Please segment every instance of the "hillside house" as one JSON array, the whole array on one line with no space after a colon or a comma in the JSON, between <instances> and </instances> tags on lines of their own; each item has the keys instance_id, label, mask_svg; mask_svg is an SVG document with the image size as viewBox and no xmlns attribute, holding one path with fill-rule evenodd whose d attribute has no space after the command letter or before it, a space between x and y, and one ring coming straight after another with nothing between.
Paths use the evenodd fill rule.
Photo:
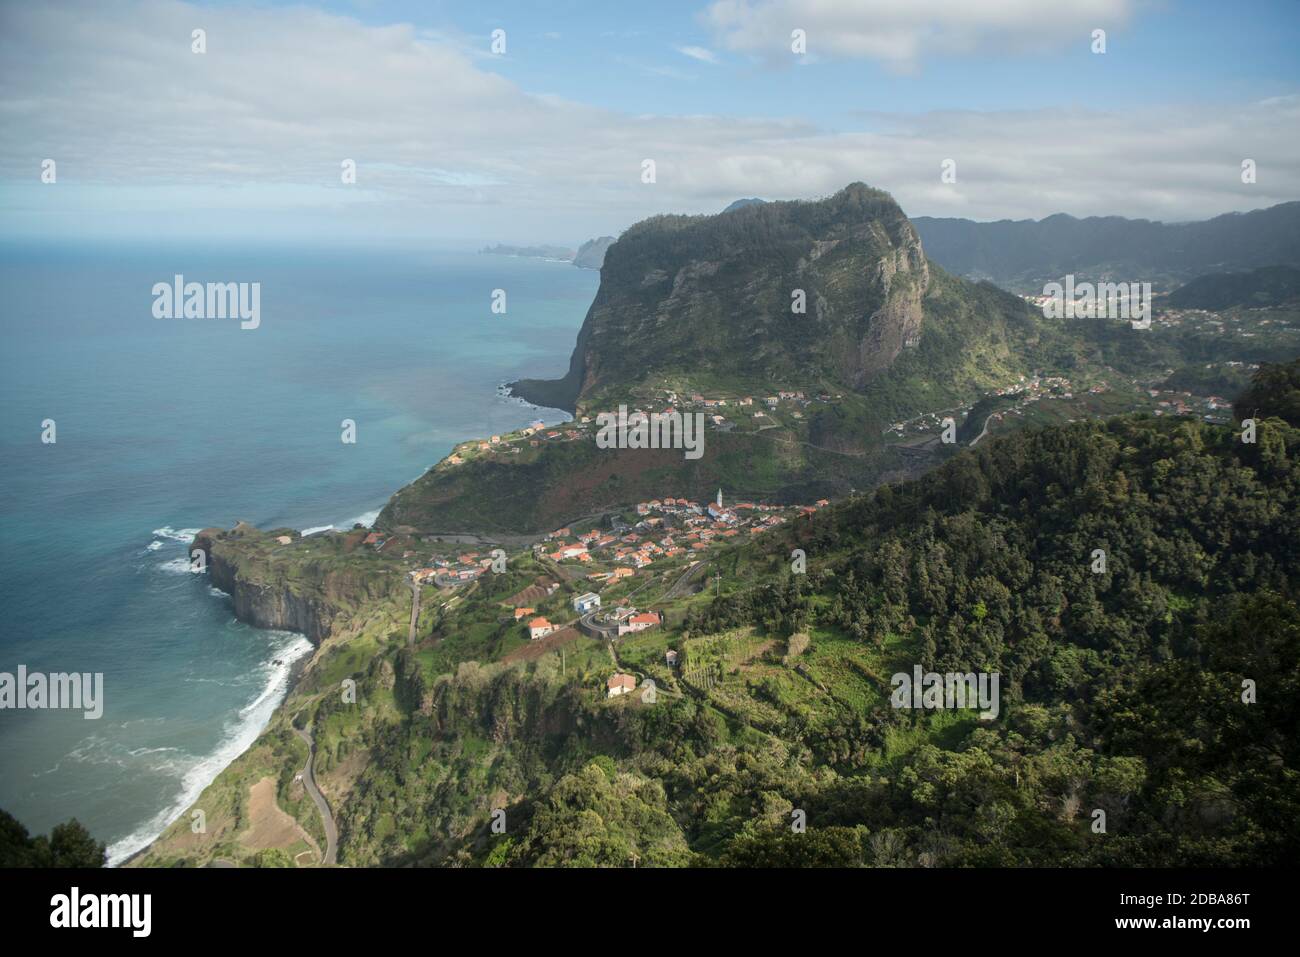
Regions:
<instances>
[{"instance_id":1,"label":"hillside house","mask_svg":"<svg viewBox=\"0 0 1300 957\"><path fill-rule=\"evenodd\" d=\"M634 676L622 673L616 673L607 680L607 697L611 698L629 693L635 689L636 685L636 680Z\"/></svg>"},{"instance_id":2,"label":"hillside house","mask_svg":"<svg viewBox=\"0 0 1300 957\"><path fill-rule=\"evenodd\" d=\"M659 614L652 612L645 612L632 615L624 621L619 623L618 630L618 635L640 632L659 625L660 621Z\"/></svg>"}]
</instances>

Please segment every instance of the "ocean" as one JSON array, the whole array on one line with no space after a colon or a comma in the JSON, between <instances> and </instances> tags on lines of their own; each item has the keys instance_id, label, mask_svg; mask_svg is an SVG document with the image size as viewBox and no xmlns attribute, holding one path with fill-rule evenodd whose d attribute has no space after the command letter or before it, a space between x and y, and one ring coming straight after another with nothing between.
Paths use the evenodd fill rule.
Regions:
<instances>
[{"instance_id":1,"label":"ocean","mask_svg":"<svg viewBox=\"0 0 1300 957\"><path fill-rule=\"evenodd\" d=\"M516 377L561 375L600 277L570 264L472 253L156 245L0 245L0 614L0 671L104 673L104 716L92 721L71 710L0 710L0 805L36 834L74 816L108 845L112 864L143 848L255 739L285 694L292 664L311 649L302 635L253 629L234 620L230 600L188 569L185 547L196 529L246 520L262 527L322 528L372 522L389 495L440 459L459 441L566 416L499 395L499 385ZM260 282L260 326L244 330L237 319L154 319L152 287L178 274L188 282ZM340 441L344 418L356 422L356 444ZM506 313L490 310L495 289L506 291ZM42 443L45 420L54 420L54 443Z\"/></svg>"}]
</instances>

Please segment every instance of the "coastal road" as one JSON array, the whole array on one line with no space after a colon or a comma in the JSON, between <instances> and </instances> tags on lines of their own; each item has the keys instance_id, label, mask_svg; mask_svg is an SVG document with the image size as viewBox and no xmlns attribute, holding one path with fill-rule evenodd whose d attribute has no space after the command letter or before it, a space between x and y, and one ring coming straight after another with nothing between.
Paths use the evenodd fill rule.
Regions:
<instances>
[{"instance_id":1,"label":"coastal road","mask_svg":"<svg viewBox=\"0 0 1300 957\"><path fill-rule=\"evenodd\" d=\"M327 846L323 864L332 866L336 864L337 850L337 828L327 801L317 786L314 776L314 740L310 731L294 728L296 732L308 746L309 750L308 758L303 772L303 783L316 805L322 819L327 839Z\"/></svg>"}]
</instances>

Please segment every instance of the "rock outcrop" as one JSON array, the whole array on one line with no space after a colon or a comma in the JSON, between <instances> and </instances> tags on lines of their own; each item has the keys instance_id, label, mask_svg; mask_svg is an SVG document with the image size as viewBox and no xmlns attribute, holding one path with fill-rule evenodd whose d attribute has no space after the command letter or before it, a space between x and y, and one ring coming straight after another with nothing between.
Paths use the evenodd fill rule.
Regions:
<instances>
[{"instance_id":1,"label":"rock outcrop","mask_svg":"<svg viewBox=\"0 0 1300 957\"><path fill-rule=\"evenodd\" d=\"M317 644L331 635L337 621L362 604L391 595L401 597L402 575L362 570L304 552L301 540L277 550L280 541L297 533L263 532L242 522L230 531L210 527L197 533L190 550L201 550L212 585L232 596L236 618L255 627L300 632Z\"/></svg>"},{"instance_id":2,"label":"rock outcrop","mask_svg":"<svg viewBox=\"0 0 1300 957\"><path fill-rule=\"evenodd\" d=\"M567 374L560 380L525 380L512 384L514 394L541 405L572 410L590 408L606 394L651 379L702 376L760 389L776 384L836 383L856 390L891 365L903 348L917 343L923 333L923 300L931 278L918 235L889 194L855 183L831 197L817 202L780 202L745 205L716 216L658 216L631 227L609 248L602 271L601 285L580 332Z\"/></svg>"}]
</instances>

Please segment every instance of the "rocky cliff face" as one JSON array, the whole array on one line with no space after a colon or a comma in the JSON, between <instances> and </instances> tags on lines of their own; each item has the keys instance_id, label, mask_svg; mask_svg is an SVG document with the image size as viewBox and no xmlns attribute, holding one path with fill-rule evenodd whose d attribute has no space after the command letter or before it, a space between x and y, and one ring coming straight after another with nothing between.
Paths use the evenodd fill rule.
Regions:
<instances>
[{"instance_id":1,"label":"rocky cliff face","mask_svg":"<svg viewBox=\"0 0 1300 957\"><path fill-rule=\"evenodd\" d=\"M931 279L917 232L888 194L855 183L827 199L815 202L780 202L745 206L717 216L659 216L630 227L607 252L599 291L581 329L567 375L559 380L525 380L514 384L515 393L536 403L574 410L601 400L604 394L648 380L694 375L759 387L829 383L858 389L892 364L902 350L918 343L923 332L923 300Z\"/></svg>"},{"instance_id":2,"label":"rocky cliff face","mask_svg":"<svg viewBox=\"0 0 1300 957\"><path fill-rule=\"evenodd\" d=\"M368 574L331 566L328 561L311 560L291 550L288 554L267 555L267 549L275 540L273 535L240 523L234 530L204 529L195 538L190 548L203 551L211 584L232 596L236 618L256 627L301 632L317 645L331 634L337 621L365 602L401 594L401 575Z\"/></svg>"},{"instance_id":3,"label":"rocky cliff face","mask_svg":"<svg viewBox=\"0 0 1300 957\"><path fill-rule=\"evenodd\" d=\"M602 268L604 258L610 246L615 242L615 238L611 236L604 236L584 242L579 248L573 258L574 265L583 268L598 269Z\"/></svg>"}]
</instances>

